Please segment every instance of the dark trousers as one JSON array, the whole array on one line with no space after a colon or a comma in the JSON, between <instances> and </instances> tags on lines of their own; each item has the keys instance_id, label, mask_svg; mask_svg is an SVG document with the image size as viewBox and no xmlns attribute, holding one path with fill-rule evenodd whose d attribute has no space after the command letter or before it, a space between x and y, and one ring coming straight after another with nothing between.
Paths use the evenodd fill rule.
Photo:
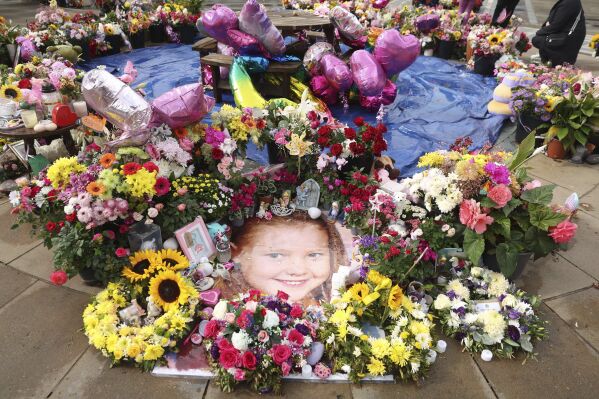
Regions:
<instances>
[{"instance_id":1,"label":"dark trousers","mask_svg":"<svg viewBox=\"0 0 599 399\"><path fill-rule=\"evenodd\" d=\"M519 2L519 0L498 0L496 7L493 14L492 20L492 24L496 26L500 26L504 28L508 25L513 13ZM499 24L497 20L499 16L504 9L506 10L506 18Z\"/></svg>"}]
</instances>

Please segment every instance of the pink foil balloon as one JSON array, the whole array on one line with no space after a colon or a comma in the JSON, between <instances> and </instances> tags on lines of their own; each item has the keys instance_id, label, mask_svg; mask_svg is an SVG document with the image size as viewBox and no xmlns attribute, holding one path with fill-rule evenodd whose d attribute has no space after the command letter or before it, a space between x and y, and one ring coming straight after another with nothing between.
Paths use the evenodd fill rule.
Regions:
<instances>
[{"instance_id":1,"label":"pink foil balloon","mask_svg":"<svg viewBox=\"0 0 599 399\"><path fill-rule=\"evenodd\" d=\"M333 54L325 54L322 58L320 62L322 72L332 87L339 91L343 92L349 89L353 83L353 79L351 71L345 62L341 60Z\"/></svg>"},{"instance_id":2,"label":"pink foil balloon","mask_svg":"<svg viewBox=\"0 0 599 399\"><path fill-rule=\"evenodd\" d=\"M283 55L286 50L285 42L280 32L272 23L268 17L265 8L255 0L248 0L244 5L239 16L239 25L241 30L259 39L267 50L274 56Z\"/></svg>"},{"instance_id":3,"label":"pink foil balloon","mask_svg":"<svg viewBox=\"0 0 599 399\"><path fill-rule=\"evenodd\" d=\"M350 41L356 41L366 35L366 30L359 21L358 18L346 9L340 6L335 6L330 12L330 18L332 23L338 30L340 35Z\"/></svg>"},{"instance_id":4,"label":"pink foil balloon","mask_svg":"<svg viewBox=\"0 0 599 399\"><path fill-rule=\"evenodd\" d=\"M323 76L314 76L310 82L310 86L314 94L321 99L328 105L333 105L337 102L338 96L338 92L335 88L331 86L327 79Z\"/></svg>"},{"instance_id":5,"label":"pink foil balloon","mask_svg":"<svg viewBox=\"0 0 599 399\"><path fill-rule=\"evenodd\" d=\"M219 42L217 44L217 53L219 53L225 55L234 56L236 52L234 48L223 43ZM220 67L220 77L225 79L228 77L229 69L228 67Z\"/></svg>"},{"instance_id":6,"label":"pink foil balloon","mask_svg":"<svg viewBox=\"0 0 599 399\"><path fill-rule=\"evenodd\" d=\"M226 33L230 29L238 29L239 24L237 16L234 11L227 7L220 4L215 4L211 9L203 13L201 20L204 29L208 34L210 36L220 42L227 43L228 38Z\"/></svg>"},{"instance_id":7,"label":"pink foil balloon","mask_svg":"<svg viewBox=\"0 0 599 399\"><path fill-rule=\"evenodd\" d=\"M267 51L259 40L253 36L247 33L234 29L230 29L227 33L228 39L228 43L241 55L256 55L263 56L267 58L270 57Z\"/></svg>"},{"instance_id":8,"label":"pink foil balloon","mask_svg":"<svg viewBox=\"0 0 599 399\"><path fill-rule=\"evenodd\" d=\"M371 53L365 50L357 50L352 55L350 59L350 64L354 82L355 82L362 96L376 96L380 95L385 85L386 77L383 69Z\"/></svg>"},{"instance_id":9,"label":"pink foil balloon","mask_svg":"<svg viewBox=\"0 0 599 399\"><path fill-rule=\"evenodd\" d=\"M375 0L373 1L372 2L372 7L376 9L382 9L386 7L390 0Z\"/></svg>"},{"instance_id":10,"label":"pink foil balloon","mask_svg":"<svg viewBox=\"0 0 599 399\"><path fill-rule=\"evenodd\" d=\"M391 80L387 80L381 96L360 96L360 105L370 111L377 111L381 105L387 105L391 104L395 100L397 92L396 85Z\"/></svg>"},{"instance_id":11,"label":"pink foil balloon","mask_svg":"<svg viewBox=\"0 0 599 399\"><path fill-rule=\"evenodd\" d=\"M396 29L391 29L383 32L376 40L374 52L374 56L385 71L388 78L402 71L412 64L418 56L420 51L420 44L418 39L412 35L401 35Z\"/></svg>"},{"instance_id":12,"label":"pink foil balloon","mask_svg":"<svg viewBox=\"0 0 599 399\"><path fill-rule=\"evenodd\" d=\"M304 56L303 60L303 64L307 71L313 76L321 74L320 61L322 57L326 54L330 53L334 54L334 48L330 43L326 42L316 42L308 48Z\"/></svg>"},{"instance_id":13,"label":"pink foil balloon","mask_svg":"<svg viewBox=\"0 0 599 399\"><path fill-rule=\"evenodd\" d=\"M152 101L152 108L154 112L152 119L152 125L156 126L163 123L172 128L176 128L183 127L200 120L211 111L216 101L211 97L205 95L201 84L193 83L177 87L161 95Z\"/></svg>"}]
</instances>

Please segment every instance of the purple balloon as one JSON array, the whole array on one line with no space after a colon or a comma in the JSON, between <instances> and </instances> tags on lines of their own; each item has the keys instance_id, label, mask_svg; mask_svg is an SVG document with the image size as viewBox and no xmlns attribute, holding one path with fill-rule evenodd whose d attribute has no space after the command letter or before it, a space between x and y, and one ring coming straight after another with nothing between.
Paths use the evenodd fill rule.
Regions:
<instances>
[{"instance_id":1,"label":"purple balloon","mask_svg":"<svg viewBox=\"0 0 599 399\"><path fill-rule=\"evenodd\" d=\"M176 128L183 127L200 120L211 111L215 103L213 98L205 95L201 84L193 83L177 87L161 95L152 101L152 108L154 112L152 117L151 126L158 126L163 123L172 128Z\"/></svg>"},{"instance_id":2,"label":"purple balloon","mask_svg":"<svg viewBox=\"0 0 599 399\"><path fill-rule=\"evenodd\" d=\"M260 39L265 48L274 56L283 55L286 50L285 42L280 32L272 23L268 17L265 8L255 0L248 0L244 5L239 16L239 25L241 30Z\"/></svg>"},{"instance_id":3,"label":"purple balloon","mask_svg":"<svg viewBox=\"0 0 599 399\"><path fill-rule=\"evenodd\" d=\"M430 31L438 27L440 23L440 15L432 13L434 14L427 14L417 17L415 22L416 28L425 33Z\"/></svg>"},{"instance_id":4,"label":"purple balloon","mask_svg":"<svg viewBox=\"0 0 599 399\"><path fill-rule=\"evenodd\" d=\"M238 29L239 25L237 15L229 8L220 4L214 4L212 9L207 11L203 14L201 19L204 30L208 33L208 35L220 42L227 43L227 31L231 29Z\"/></svg>"},{"instance_id":5,"label":"purple balloon","mask_svg":"<svg viewBox=\"0 0 599 399\"><path fill-rule=\"evenodd\" d=\"M412 35L401 35L396 29L391 29L383 32L376 40L374 52L374 56L385 71L388 78L404 70L414 62L418 56L420 51L420 44L418 39Z\"/></svg>"},{"instance_id":6,"label":"purple balloon","mask_svg":"<svg viewBox=\"0 0 599 399\"><path fill-rule=\"evenodd\" d=\"M395 100L397 92L396 85L391 80L387 80L384 88L380 96L360 96L360 105L370 111L377 111L381 105L387 105L391 104Z\"/></svg>"},{"instance_id":7,"label":"purple balloon","mask_svg":"<svg viewBox=\"0 0 599 399\"><path fill-rule=\"evenodd\" d=\"M336 104L338 97L338 92L335 88L331 86L327 79L323 76L314 76L310 82L310 86L314 94L319 98L323 100L326 104L331 105Z\"/></svg>"},{"instance_id":8,"label":"purple balloon","mask_svg":"<svg viewBox=\"0 0 599 399\"><path fill-rule=\"evenodd\" d=\"M349 59L354 81L359 89L361 95L366 96L376 96L380 95L385 85L386 77L383 69L371 53L365 50L356 50Z\"/></svg>"},{"instance_id":9,"label":"purple balloon","mask_svg":"<svg viewBox=\"0 0 599 399\"><path fill-rule=\"evenodd\" d=\"M228 39L228 43L241 55L257 55L265 57L270 59L270 56L260 41L251 35L247 33L234 29L230 29L227 33Z\"/></svg>"},{"instance_id":10,"label":"purple balloon","mask_svg":"<svg viewBox=\"0 0 599 399\"><path fill-rule=\"evenodd\" d=\"M339 91L343 92L349 89L353 83L352 73L346 63L334 55L332 54L325 54L321 59L320 63L322 72L332 87L333 87Z\"/></svg>"},{"instance_id":11,"label":"purple balloon","mask_svg":"<svg viewBox=\"0 0 599 399\"><path fill-rule=\"evenodd\" d=\"M234 56L236 53L235 49L232 47L218 41L217 46L217 53L219 53L225 55ZM229 68L227 67L220 67L220 77L224 79L228 77L229 72Z\"/></svg>"}]
</instances>

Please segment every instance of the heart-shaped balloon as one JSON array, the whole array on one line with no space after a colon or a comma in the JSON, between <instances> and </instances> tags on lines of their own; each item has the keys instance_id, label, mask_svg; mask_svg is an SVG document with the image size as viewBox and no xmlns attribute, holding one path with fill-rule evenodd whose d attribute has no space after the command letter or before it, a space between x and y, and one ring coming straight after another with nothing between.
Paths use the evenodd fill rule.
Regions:
<instances>
[{"instance_id":1,"label":"heart-shaped balloon","mask_svg":"<svg viewBox=\"0 0 599 399\"><path fill-rule=\"evenodd\" d=\"M414 35L402 35L395 29L391 29L383 32L376 40L374 52L374 56L385 71L388 78L404 70L414 62L420 53L420 42Z\"/></svg>"},{"instance_id":2,"label":"heart-shaped balloon","mask_svg":"<svg viewBox=\"0 0 599 399\"><path fill-rule=\"evenodd\" d=\"M64 104L58 104L53 108L52 113L52 121L59 127L69 126L74 124L77 121L78 117L71 109L68 105Z\"/></svg>"},{"instance_id":3,"label":"heart-shaped balloon","mask_svg":"<svg viewBox=\"0 0 599 399\"><path fill-rule=\"evenodd\" d=\"M199 297L206 305L210 305L213 306L217 304L220 298L221 293L219 289L212 289L210 290L204 291L199 293Z\"/></svg>"},{"instance_id":4,"label":"heart-shaped balloon","mask_svg":"<svg viewBox=\"0 0 599 399\"><path fill-rule=\"evenodd\" d=\"M352 73L346 63L334 55L332 54L325 54L320 60L321 71L331 85L333 87L337 90L343 92L349 89L353 83Z\"/></svg>"},{"instance_id":5,"label":"heart-shaped balloon","mask_svg":"<svg viewBox=\"0 0 599 399\"><path fill-rule=\"evenodd\" d=\"M352 55L350 59L350 64L354 82L355 82L362 96L377 96L381 94L387 80L383 69L381 66L371 53L365 50L357 50Z\"/></svg>"}]
</instances>

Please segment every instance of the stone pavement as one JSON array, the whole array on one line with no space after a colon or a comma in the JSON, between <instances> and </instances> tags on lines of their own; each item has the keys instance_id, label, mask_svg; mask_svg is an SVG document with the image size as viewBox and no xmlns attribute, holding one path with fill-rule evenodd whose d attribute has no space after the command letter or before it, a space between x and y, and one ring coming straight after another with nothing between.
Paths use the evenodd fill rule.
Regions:
<instances>
[{"instance_id":1,"label":"stone pavement","mask_svg":"<svg viewBox=\"0 0 599 399\"><path fill-rule=\"evenodd\" d=\"M299 398L309 394L319 398L395 398L451 397L474 398L543 398L549 393L552 398L594 398L599 389L599 264L595 259L599 234L599 167L573 165L568 162L555 162L539 154L528 162L531 175L545 182L557 185L555 200L559 204L574 190L580 195L581 208L576 218L580 230L569 251L529 264L523 275L516 283L525 290L543 296L542 314L549 322L549 338L537 346L538 356L536 360L494 360L489 363L482 362L478 356L462 352L455 341L445 338L449 345L447 352L439 356L428 378L420 384L365 384L361 385L286 383L283 390L286 397ZM0 207L0 334L3 338L0 342L0 398L160 398L170 396L185 398L247 398L255 396L244 388L233 395L223 394L214 384L199 380L187 379L157 378L129 367L110 368L109 363L99 352L89 346L82 331L81 312L97 289L83 285L77 277L63 287L55 287L47 281L53 269L51 255L38 241L30 238L25 227L15 231L9 230L13 220L7 200L1 199Z\"/></svg>"}]
</instances>

